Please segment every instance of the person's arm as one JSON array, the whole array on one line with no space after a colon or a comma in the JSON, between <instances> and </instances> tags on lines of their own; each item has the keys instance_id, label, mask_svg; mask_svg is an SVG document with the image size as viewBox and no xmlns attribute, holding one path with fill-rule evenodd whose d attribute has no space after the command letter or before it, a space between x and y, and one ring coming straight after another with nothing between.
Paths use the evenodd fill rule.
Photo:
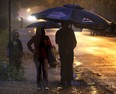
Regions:
<instances>
[{"instance_id":1,"label":"person's arm","mask_svg":"<svg viewBox=\"0 0 116 94\"><path fill-rule=\"evenodd\" d=\"M56 32L55 39L56 44L59 44L58 40L59 41L58 39L59 35L59 30Z\"/></svg>"},{"instance_id":2,"label":"person's arm","mask_svg":"<svg viewBox=\"0 0 116 94\"><path fill-rule=\"evenodd\" d=\"M19 44L20 56L23 56L23 48L21 40L19 38L18 42Z\"/></svg>"},{"instance_id":3,"label":"person's arm","mask_svg":"<svg viewBox=\"0 0 116 94\"><path fill-rule=\"evenodd\" d=\"M34 41L34 37L33 37L28 41L27 45L28 49L33 53L34 49L33 50L32 45Z\"/></svg>"},{"instance_id":4,"label":"person's arm","mask_svg":"<svg viewBox=\"0 0 116 94\"><path fill-rule=\"evenodd\" d=\"M77 41L73 30L71 28L70 31L71 29L70 34L71 35L73 44L73 48L75 48L77 44Z\"/></svg>"},{"instance_id":5,"label":"person's arm","mask_svg":"<svg viewBox=\"0 0 116 94\"><path fill-rule=\"evenodd\" d=\"M74 33L73 31L74 39L74 49L76 47L77 43L77 41Z\"/></svg>"},{"instance_id":6,"label":"person's arm","mask_svg":"<svg viewBox=\"0 0 116 94\"><path fill-rule=\"evenodd\" d=\"M52 47L52 44L49 37L47 36L45 36L45 40L44 41L45 45L47 48Z\"/></svg>"}]
</instances>

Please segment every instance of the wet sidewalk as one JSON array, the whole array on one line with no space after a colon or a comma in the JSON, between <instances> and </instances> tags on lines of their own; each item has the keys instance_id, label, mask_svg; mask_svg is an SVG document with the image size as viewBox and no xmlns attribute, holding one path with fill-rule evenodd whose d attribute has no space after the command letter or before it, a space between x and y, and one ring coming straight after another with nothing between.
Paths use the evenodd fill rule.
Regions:
<instances>
[{"instance_id":1,"label":"wet sidewalk","mask_svg":"<svg viewBox=\"0 0 116 94\"><path fill-rule=\"evenodd\" d=\"M108 85L105 81L101 80L101 75L94 73L87 68L83 67L75 66L74 69L74 75L73 75L75 79L76 80L72 81L72 87L65 87L61 88L59 84L60 76L60 63L56 63L58 64L56 68L51 68L50 66L48 70L49 78L49 90L42 90L38 91L37 89L36 78L36 69L32 59L32 55L30 54L25 54L23 60L23 65L25 70L25 74L26 80L24 81L0 81L0 94L116 94L116 89L113 88Z\"/></svg>"},{"instance_id":2,"label":"wet sidewalk","mask_svg":"<svg viewBox=\"0 0 116 94\"><path fill-rule=\"evenodd\" d=\"M37 89L35 77L36 76L34 66L34 64L30 63L29 64L25 66L26 72L25 70L26 81L0 81L0 94L66 94L64 93L69 94L116 94L115 91L116 93L115 89L112 88L105 83L101 80L99 78L100 75L96 74L89 70L84 68L78 68L78 70L76 70L77 68L74 70L74 76L76 80L72 81L72 86L70 87L59 87L60 71L59 66L58 66L55 68L49 68L49 90L42 90L38 91Z\"/></svg>"},{"instance_id":3,"label":"wet sidewalk","mask_svg":"<svg viewBox=\"0 0 116 94\"><path fill-rule=\"evenodd\" d=\"M56 68L51 68L50 66L48 70L49 78L49 89L48 91L44 90L39 91L37 90L36 77L36 70L35 66L33 62L32 55L30 54L25 54L23 60L23 65L25 70L25 74L26 80L24 81L0 81L0 94L66 94L64 93L69 94L116 94L116 89L114 88L113 88L106 83L104 82L107 82L100 78L103 77L100 74L96 73L94 73L89 69L85 67L74 66L74 73L73 75L75 79L76 80L72 81L72 87L65 87L61 88L59 84L60 76L60 63L56 63L58 64Z\"/></svg>"}]
</instances>

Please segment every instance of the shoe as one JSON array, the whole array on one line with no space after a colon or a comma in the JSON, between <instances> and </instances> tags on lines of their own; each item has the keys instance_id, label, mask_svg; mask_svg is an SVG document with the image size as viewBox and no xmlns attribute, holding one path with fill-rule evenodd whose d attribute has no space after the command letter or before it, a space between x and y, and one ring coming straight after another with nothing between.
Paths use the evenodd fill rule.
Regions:
<instances>
[{"instance_id":1,"label":"shoe","mask_svg":"<svg viewBox=\"0 0 116 94\"><path fill-rule=\"evenodd\" d=\"M49 90L49 87L45 87L45 90Z\"/></svg>"},{"instance_id":2,"label":"shoe","mask_svg":"<svg viewBox=\"0 0 116 94\"><path fill-rule=\"evenodd\" d=\"M37 90L42 90L42 88L41 87L37 87Z\"/></svg>"},{"instance_id":3,"label":"shoe","mask_svg":"<svg viewBox=\"0 0 116 94\"><path fill-rule=\"evenodd\" d=\"M37 85L37 90L42 90L42 86L39 82Z\"/></svg>"}]
</instances>

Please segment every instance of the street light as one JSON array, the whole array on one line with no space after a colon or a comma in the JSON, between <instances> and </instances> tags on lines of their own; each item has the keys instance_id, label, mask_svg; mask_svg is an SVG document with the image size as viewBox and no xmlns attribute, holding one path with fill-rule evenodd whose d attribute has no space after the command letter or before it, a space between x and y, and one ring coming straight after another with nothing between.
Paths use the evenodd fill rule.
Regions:
<instances>
[{"instance_id":1,"label":"street light","mask_svg":"<svg viewBox=\"0 0 116 94\"><path fill-rule=\"evenodd\" d=\"M28 21L36 21L37 20L36 17L33 16L29 16L27 17Z\"/></svg>"},{"instance_id":2,"label":"street light","mask_svg":"<svg viewBox=\"0 0 116 94\"><path fill-rule=\"evenodd\" d=\"M32 10L29 8L28 7L27 12L30 12Z\"/></svg>"}]
</instances>

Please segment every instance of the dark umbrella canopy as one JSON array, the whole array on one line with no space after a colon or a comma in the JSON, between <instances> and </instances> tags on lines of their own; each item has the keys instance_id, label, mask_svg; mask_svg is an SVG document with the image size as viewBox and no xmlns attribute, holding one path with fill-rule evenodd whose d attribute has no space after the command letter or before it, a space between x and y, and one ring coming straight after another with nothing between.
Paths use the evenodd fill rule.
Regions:
<instances>
[{"instance_id":1,"label":"dark umbrella canopy","mask_svg":"<svg viewBox=\"0 0 116 94\"><path fill-rule=\"evenodd\" d=\"M50 21L47 21L43 22L36 22L31 24L26 27L27 28L34 27L38 27L46 29L53 28L61 28L59 27L61 26L56 23Z\"/></svg>"},{"instance_id":2,"label":"dark umbrella canopy","mask_svg":"<svg viewBox=\"0 0 116 94\"><path fill-rule=\"evenodd\" d=\"M66 21L71 23L75 26L79 28L87 28L97 30L101 30L106 29L109 25L107 21L102 17L83 8L80 5L69 4L65 5L61 7L51 8L46 10L39 13L31 14L37 17L35 18L41 19L45 19L54 21L59 22Z\"/></svg>"}]
</instances>

